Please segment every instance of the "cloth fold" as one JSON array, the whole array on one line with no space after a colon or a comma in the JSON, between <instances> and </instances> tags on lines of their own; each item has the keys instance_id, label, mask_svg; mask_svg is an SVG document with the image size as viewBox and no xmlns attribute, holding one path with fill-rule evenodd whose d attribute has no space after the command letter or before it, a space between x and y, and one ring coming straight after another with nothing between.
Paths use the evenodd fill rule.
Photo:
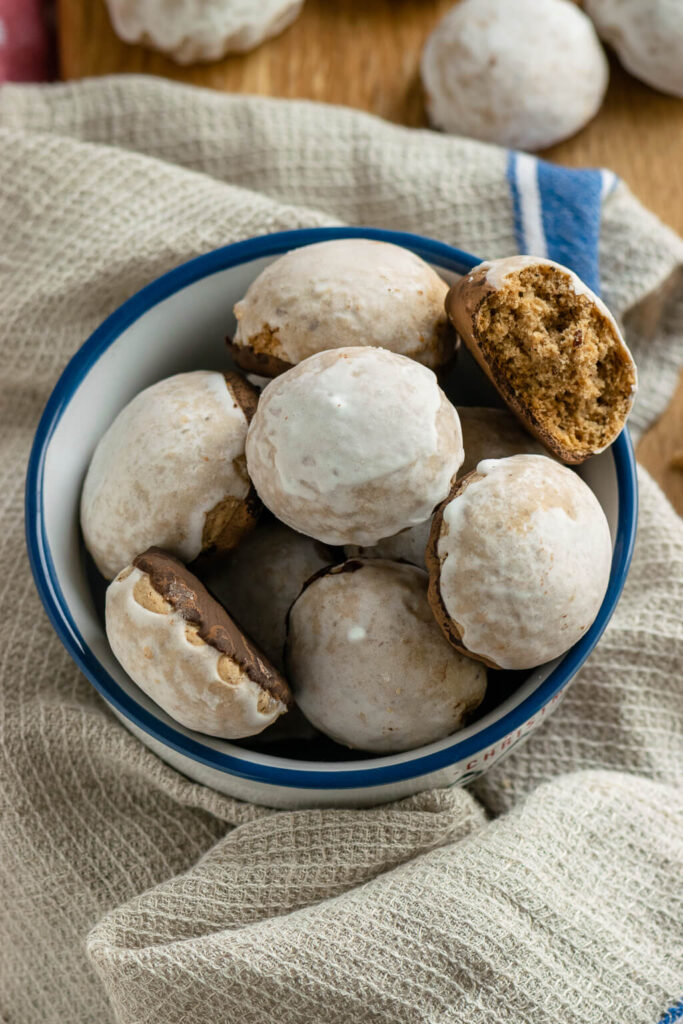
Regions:
<instances>
[{"instance_id":1,"label":"cloth fold","mask_svg":"<svg viewBox=\"0 0 683 1024\"><path fill-rule=\"evenodd\" d=\"M491 258L515 252L520 242L507 153L484 144L391 126L362 113L312 104L227 96L144 78L117 78L48 87L4 86L0 91L0 548L4 569L0 600L0 1016L12 1022L198 1022L424 1021L592 1024L658 1022L683 996L683 767L683 525L655 484L640 470L641 518L632 571L613 621L553 717L470 790L433 791L377 810L277 812L240 803L189 782L140 745L110 714L53 635L32 586L22 540L22 479L36 421L60 370L96 325L134 291L187 258L242 238L293 227L349 222L412 230ZM666 406L683 356L683 243L637 203L622 183L600 192L599 268L602 293L623 323L640 368L641 389L632 424L639 432Z\"/></svg>"}]
</instances>

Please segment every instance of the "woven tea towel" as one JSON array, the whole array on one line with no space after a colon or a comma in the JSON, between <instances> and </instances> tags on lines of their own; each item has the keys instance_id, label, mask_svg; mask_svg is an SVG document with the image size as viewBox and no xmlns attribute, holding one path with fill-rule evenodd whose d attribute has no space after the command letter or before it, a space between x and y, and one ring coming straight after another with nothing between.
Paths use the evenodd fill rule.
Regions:
<instances>
[{"instance_id":1,"label":"woven tea towel","mask_svg":"<svg viewBox=\"0 0 683 1024\"><path fill-rule=\"evenodd\" d=\"M0 92L0 554L0 1017L11 1024L119 1022L126 1024L313 1024L447 1022L455 1024L655 1024L683 1013L683 526L654 482L641 470L641 520L631 575L612 623L553 718L471 790L436 790L378 809L277 812L240 803L195 785L157 759L116 721L52 635L30 578L22 535L23 477L36 421L61 368L102 319L141 286L186 259L237 239L288 228L345 222L417 231L489 258L527 249L569 262L596 284L623 323L640 367L641 390L632 423L638 433L664 408L683 355L683 242L648 213L610 173L566 171L476 142L391 126L362 113L311 104L226 96L145 78L118 78L47 87L5 86Z\"/></svg>"}]
</instances>

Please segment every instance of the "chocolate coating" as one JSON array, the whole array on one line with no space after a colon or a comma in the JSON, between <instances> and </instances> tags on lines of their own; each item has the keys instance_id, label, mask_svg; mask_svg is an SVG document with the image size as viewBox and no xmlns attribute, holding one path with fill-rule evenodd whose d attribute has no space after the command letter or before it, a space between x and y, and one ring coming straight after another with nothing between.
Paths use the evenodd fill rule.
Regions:
<instances>
[{"instance_id":1,"label":"chocolate coating","mask_svg":"<svg viewBox=\"0 0 683 1024\"><path fill-rule=\"evenodd\" d=\"M235 661L240 666L250 679L288 707L292 704L293 699L286 680L260 652L223 608L211 595L199 580L175 557L154 546L134 559L133 565L147 574L154 589L187 621L195 625L202 640Z\"/></svg>"}]
</instances>

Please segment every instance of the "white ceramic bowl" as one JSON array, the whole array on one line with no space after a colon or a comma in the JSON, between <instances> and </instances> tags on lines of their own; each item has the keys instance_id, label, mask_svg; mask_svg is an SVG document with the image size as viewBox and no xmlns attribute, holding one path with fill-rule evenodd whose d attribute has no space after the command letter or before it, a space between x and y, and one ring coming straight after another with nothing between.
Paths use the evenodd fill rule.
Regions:
<instances>
[{"instance_id":1,"label":"white ceramic bowl","mask_svg":"<svg viewBox=\"0 0 683 1024\"><path fill-rule=\"evenodd\" d=\"M262 743L256 750L192 732L177 724L140 691L119 666L109 649L79 530L78 513L81 483L96 443L122 407L143 388L168 375L195 368L224 369L230 366L223 339L234 329L232 306L263 267L284 251L331 238L366 237L400 244L423 256L450 282L481 261L476 257L419 236L380 230L332 228L285 232L234 244L194 259L147 286L112 314L73 357L57 384L39 423L28 469L26 497L27 542L34 578L46 611L68 652L125 725L159 756L191 778L236 797L279 807L327 805L367 805L395 799L423 789L471 781L508 753L557 707L567 686L600 637L617 603L630 563L638 515L634 454L626 430L610 448L581 467L580 473L594 491L607 515L613 539L613 562L609 588L595 623L564 657L526 674L495 674L482 715L460 733L419 749L386 757L369 757L339 751L332 760L297 759L269 754ZM497 397L466 352L461 352L445 391L458 404L498 404Z\"/></svg>"}]
</instances>

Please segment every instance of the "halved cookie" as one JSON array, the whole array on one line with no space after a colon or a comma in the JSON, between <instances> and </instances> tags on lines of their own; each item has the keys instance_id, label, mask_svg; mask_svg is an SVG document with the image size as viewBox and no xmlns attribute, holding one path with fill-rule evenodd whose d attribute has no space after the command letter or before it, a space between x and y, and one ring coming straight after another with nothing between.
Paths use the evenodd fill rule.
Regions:
<instances>
[{"instance_id":1,"label":"halved cookie","mask_svg":"<svg viewBox=\"0 0 683 1024\"><path fill-rule=\"evenodd\" d=\"M445 301L448 315L468 348L513 412L560 460L574 465L605 449L620 434L633 403L637 385L636 367L616 322L604 303L570 270L550 260L521 255L480 264L451 288Z\"/></svg>"},{"instance_id":2,"label":"halved cookie","mask_svg":"<svg viewBox=\"0 0 683 1024\"><path fill-rule=\"evenodd\" d=\"M106 590L106 633L114 655L133 681L171 717L189 729L230 740L258 734L289 709L293 699L287 682L193 574L177 558L157 548L149 548L120 573Z\"/></svg>"}]
</instances>

